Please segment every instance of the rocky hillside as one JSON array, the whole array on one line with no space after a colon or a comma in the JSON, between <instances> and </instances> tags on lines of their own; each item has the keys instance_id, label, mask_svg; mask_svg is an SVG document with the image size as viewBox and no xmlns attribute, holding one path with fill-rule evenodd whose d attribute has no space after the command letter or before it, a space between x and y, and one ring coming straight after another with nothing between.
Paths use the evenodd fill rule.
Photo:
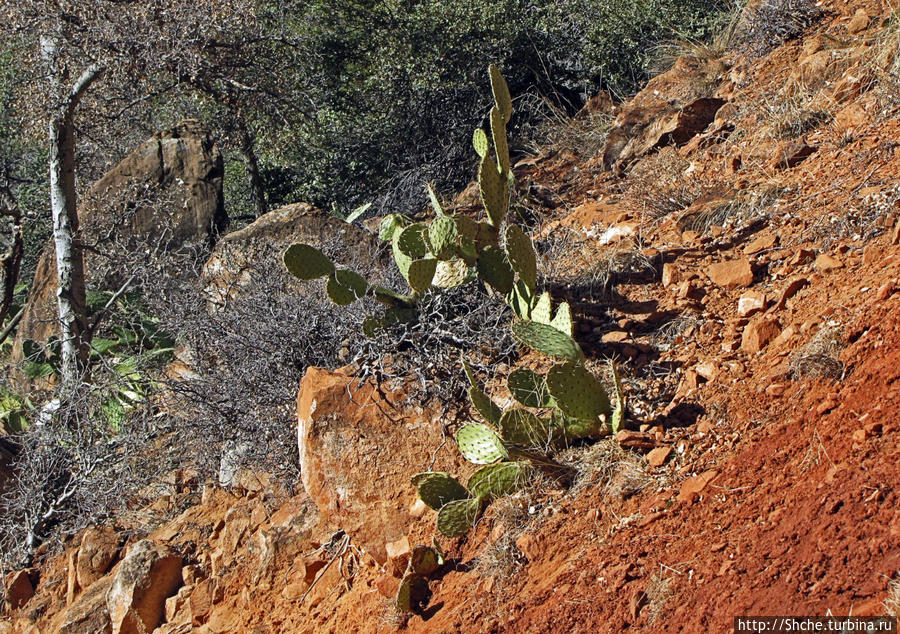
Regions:
<instances>
[{"instance_id":1,"label":"rocky hillside","mask_svg":"<svg viewBox=\"0 0 900 634\"><path fill-rule=\"evenodd\" d=\"M459 471L461 460L434 406L408 402L406 385L354 385L348 370L309 369L299 388L297 410L303 492L292 497L260 473L238 473L228 487L198 486L187 471L168 474L166 491L145 513L175 516L148 535L99 526L73 538L63 553L6 578L7 606L0 632L461 632L730 631L735 614L878 615L900 613L900 324L900 188L895 184L900 170L900 21L881 3L825 1L811 7L802 35L763 46L770 34L739 37L729 50L695 46L626 104L599 97L546 147L514 166L521 207L533 217L542 278L555 297L573 305L579 342L591 359L615 358L630 402L626 428L610 439L570 449L561 458L579 472L570 487L546 482L492 504L473 531L457 539L438 538L446 561L429 577L427 597L412 615L397 611L394 599L412 550L436 537L434 514L417 501L409 476L423 470Z\"/></svg>"}]
</instances>

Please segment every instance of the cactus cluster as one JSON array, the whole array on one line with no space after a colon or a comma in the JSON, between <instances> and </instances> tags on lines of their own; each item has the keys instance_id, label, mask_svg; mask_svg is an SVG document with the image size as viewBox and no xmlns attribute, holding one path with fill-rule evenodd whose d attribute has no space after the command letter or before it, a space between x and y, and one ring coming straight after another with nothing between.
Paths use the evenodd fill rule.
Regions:
<instances>
[{"instance_id":1,"label":"cactus cluster","mask_svg":"<svg viewBox=\"0 0 900 634\"><path fill-rule=\"evenodd\" d=\"M428 593L428 579L444 562L442 554L436 543L433 547L418 545L411 552L405 573L402 578L396 597L396 606L402 612L412 612L417 605L421 603Z\"/></svg>"}]
</instances>

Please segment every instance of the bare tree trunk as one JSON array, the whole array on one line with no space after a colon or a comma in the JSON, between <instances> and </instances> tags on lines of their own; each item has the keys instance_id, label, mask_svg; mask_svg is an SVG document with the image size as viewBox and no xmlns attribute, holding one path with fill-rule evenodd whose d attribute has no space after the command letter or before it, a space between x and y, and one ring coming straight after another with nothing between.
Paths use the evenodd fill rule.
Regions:
<instances>
[{"instance_id":1,"label":"bare tree trunk","mask_svg":"<svg viewBox=\"0 0 900 634\"><path fill-rule=\"evenodd\" d=\"M86 294L83 250L75 237L79 227L75 182L75 135L74 116L78 103L93 82L99 78L103 71L101 67L93 65L83 71L67 95L63 83L63 75L59 70L58 43L51 37L44 37L41 42L42 54L50 69L51 97L65 95L61 103L51 115L49 127L50 163L50 197L58 280L57 301L60 330L60 373L64 386L74 387L86 368L89 354L89 343L86 339Z\"/></svg>"},{"instance_id":2,"label":"bare tree trunk","mask_svg":"<svg viewBox=\"0 0 900 634\"><path fill-rule=\"evenodd\" d=\"M257 217L261 216L267 212L267 206L265 198L265 190L260 172L258 158L255 153L253 139L242 117L239 116L237 125L240 137L240 152L244 159L250 186L251 200L255 208Z\"/></svg>"}]
</instances>

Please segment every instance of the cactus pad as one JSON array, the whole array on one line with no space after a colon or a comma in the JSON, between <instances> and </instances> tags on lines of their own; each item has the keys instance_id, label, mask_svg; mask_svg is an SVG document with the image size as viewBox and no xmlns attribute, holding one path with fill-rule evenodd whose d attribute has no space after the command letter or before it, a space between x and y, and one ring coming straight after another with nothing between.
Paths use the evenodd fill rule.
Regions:
<instances>
[{"instance_id":1,"label":"cactus pad","mask_svg":"<svg viewBox=\"0 0 900 634\"><path fill-rule=\"evenodd\" d=\"M458 537L473 528L479 517L483 507L482 501L477 498L472 498L465 500L459 500L446 504L440 511L437 518L437 527L442 534L449 537Z\"/></svg>"},{"instance_id":2,"label":"cactus pad","mask_svg":"<svg viewBox=\"0 0 900 634\"><path fill-rule=\"evenodd\" d=\"M407 277L409 285L414 291L421 292L425 292L431 285L435 275L437 265L439 261L433 258L416 259L410 264Z\"/></svg>"},{"instance_id":3,"label":"cactus pad","mask_svg":"<svg viewBox=\"0 0 900 634\"><path fill-rule=\"evenodd\" d=\"M518 317L523 320L528 320L532 312L532 304L531 306L532 295L530 291L522 280L518 280L511 291L506 298L507 303Z\"/></svg>"},{"instance_id":4,"label":"cactus pad","mask_svg":"<svg viewBox=\"0 0 900 634\"><path fill-rule=\"evenodd\" d=\"M417 223L403 229L395 239L401 252L410 257L415 259L425 257L427 250L427 246L423 235L424 225Z\"/></svg>"},{"instance_id":5,"label":"cactus pad","mask_svg":"<svg viewBox=\"0 0 900 634\"><path fill-rule=\"evenodd\" d=\"M490 397L485 394L477 385L471 385L468 391L469 398L476 410L482 417L484 421L495 427L499 426L502 410L493 401Z\"/></svg>"},{"instance_id":6,"label":"cactus pad","mask_svg":"<svg viewBox=\"0 0 900 634\"><path fill-rule=\"evenodd\" d=\"M420 472L413 475L410 480L412 485L417 488L423 481L435 475L439 476L450 477L448 473L444 472L439 472L427 471L425 472Z\"/></svg>"},{"instance_id":7,"label":"cactus pad","mask_svg":"<svg viewBox=\"0 0 900 634\"><path fill-rule=\"evenodd\" d=\"M491 245L485 248L481 253L476 265L479 277L500 293L506 295L512 290L514 281L514 274L505 254L499 247Z\"/></svg>"},{"instance_id":8,"label":"cactus pad","mask_svg":"<svg viewBox=\"0 0 900 634\"><path fill-rule=\"evenodd\" d=\"M552 399L544 379L529 369L518 369L511 372L507 380L507 386L514 399L526 407L539 408L552 406Z\"/></svg>"},{"instance_id":9,"label":"cactus pad","mask_svg":"<svg viewBox=\"0 0 900 634\"><path fill-rule=\"evenodd\" d=\"M420 479L417 484L418 494L424 503L433 509L438 510L451 501L469 498L469 493L459 482L449 475L441 473L435 473Z\"/></svg>"},{"instance_id":10,"label":"cactus pad","mask_svg":"<svg viewBox=\"0 0 900 634\"><path fill-rule=\"evenodd\" d=\"M425 602L428 596L429 591L427 579L421 575L413 573L406 574L401 582L396 599L396 605L399 611L404 612L412 612Z\"/></svg>"},{"instance_id":11,"label":"cactus pad","mask_svg":"<svg viewBox=\"0 0 900 634\"><path fill-rule=\"evenodd\" d=\"M332 273L336 268L329 258L316 248L305 244L293 244L287 248L283 255L283 260L286 268L296 278L306 281L316 279Z\"/></svg>"},{"instance_id":12,"label":"cactus pad","mask_svg":"<svg viewBox=\"0 0 900 634\"><path fill-rule=\"evenodd\" d=\"M379 233L379 240L387 241L392 239L396 230L403 226L402 217L398 214L389 214L384 216L381 223Z\"/></svg>"},{"instance_id":13,"label":"cactus pad","mask_svg":"<svg viewBox=\"0 0 900 634\"><path fill-rule=\"evenodd\" d=\"M492 110L490 115L492 136L497 157L497 166L502 177L509 173L510 163L509 150L506 131L506 123L500 110L495 106Z\"/></svg>"},{"instance_id":14,"label":"cactus pad","mask_svg":"<svg viewBox=\"0 0 900 634\"><path fill-rule=\"evenodd\" d=\"M569 336L550 326L532 321L520 321L513 324L512 328L514 336L522 343L544 354L557 359L573 361L577 361L583 359L583 354L577 343Z\"/></svg>"},{"instance_id":15,"label":"cactus pad","mask_svg":"<svg viewBox=\"0 0 900 634\"><path fill-rule=\"evenodd\" d=\"M444 216L444 211L433 188L430 184L427 184L426 187L432 207L434 208L435 212L438 216Z\"/></svg>"},{"instance_id":16,"label":"cactus pad","mask_svg":"<svg viewBox=\"0 0 900 634\"><path fill-rule=\"evenodd\" d=\"M488 501L492 501L500 497L514 493L525 486L532 468L525 462L502 462L494 465L489 465L481 468L472 475L468 481L468 487L474 497Z\"/></svg>"},{"instance_id":17,"label":"cactus pad","mask_svg":"<svg viewBox=\"0 0 900 634\"><path fill-rule=\"evenodd\" d=\"M547 374L547 384L559 408L569 417L582 420L591 420L603 414L609 414L611 410L609 399L600 381L581 365L573 363L555 365Z\"/></svg>"},{"instance_id":18,"label":"cactus pad","mask_svg":"<svg viewBox=\"0 0 900 634\"><path fill-rule=\"evenodd\" d=\"M509 457L501 439L494 430L485 424L471 423L463 426L457 433L457 443L464 458L475 464L489 464Z\"/></svg>"},{"instance_id":19,"label":"cactus pad","mask_svg":"<svg viewBox=\"0 0 900 634\"><path fill-rule=\"evenodd\" d=\"M506 213L508 191L506 183L497 169L496 165L486 156L481 160L478 178L482 202L491 225L498 228L502 223Z\"/></svg>"},{"instance_id":20,"label":"cactus pad","mask_svg":"<svg viewBox=\"0 0 900 634\"><path fill-rule=\"evenodd\" d=\"M552 300L549 292L545 291L538 299L531 311L531 320L543 324L550 325L552 320Z\"/></svg>"},{"instance_id":21,"label":"cactus pad","mask_svg":"<svg viewBox=\"0 0 900 634\"><path fill-rule=\"evenodd\" d=\"M330 299L337 305L344 306L351 304L358 299L366 295L369 287L365 279L353 270L341 269L333 272L328 278L326 287L326 291Z\"/></svg>"},{"instance_id":22,"label":"cactus pad","mask_svg":"<svg viewBox=\"0 0 900 634\"><path fill-rule=\"evenodd\" d=\"M518 225L511 225L506 229L505 244L510 263L513 269L525 283L532 292L535 290L537 269L536 258L532 241Z\"/></svg>"},{"instance_id":23,"label":"cactus pad","mask_svg":"<svg viewBox=\"0 0 900 634\"><path fill-rule=\"evenodd\" d=\"M429 239L435 256L442 260L448 260L454 255L457 237L458 233L456 223L453 219L447 216L441 215L434 219L428 228Z\"/></svg>"},{"instance_id":24,"label":"cactus pad","mask_svg":"<svg viewBox=\"0 0 900 634\"><path fill-rule=\"evenodd\" d=\"M503 439L507 442L526 447L545 447L550 443L551 437L548 423L527 410L514 408L504 412L500 422L500 428Z\"/></svg>"},{"instance_id":25,"label":"cactus pad","mask_svg":"<svg viewBox=\"0 0 900 634\"><path fill-rule=\"evenodd\" d=\"M398 269L405 279L408 279L409 266L412 264L413 258L404 252L400 247L400 243L399 239L405 230L402 226L397 226L394 232L391 245L396 264Z\"/></svg>"},{"instance_id":26,"label":"cactus pad","mask_svg":"<svg viewBox=\"0 0 900 634\"><path fill-rule=\"evenodd\" d=\"M480 128L476 128L473 134L473 145L477 154L478 154L480 158L484 158L487 155L489 148L487 135L485 134L484 130Z\"/></svg>"},{"instance_id":27,"label":"cactus pad","mask_svg":"<svg viewBox=\"0 0 900 634\"><path fill-rule=\"evenodd\" d=\"M441 288L452 288L461 285L468 279L470 272L468 265L462 260L457 259L448 261L442 260L438 261L432 283L435 286Z\"/></svg>"},{"instance_id":28,"label":"cactus pad","mask_svg":"<svg viewBox=\"0 0 900 634\"><path fill-rule=\"evenodd\" d=\"M427 577L430 575L439 567L441 558L438 553L434 548L423 545L418 545L412 549L408 568L411 573L420 575Z\"/></svg>"},{"instance_id":29,"label":"cactus pad","mask_svg":"<svg viewBox=\"0 0 900 634\"><path fill-rule=\"evenodd\" d=\"M563 302L557 309L556 315L550 323L556 329L570 337L573 335L573 321L570 307L568 302Z\"/></svg>"},{"instance_id":30,"label":"cactus pad","mask_svg":"<svg viewBox=\"0 0 900 634\"><path fill-rule=\"evenodd\" d=\"M492 91L496 104L506 122L510 121L512 110L512 104L510 92L508 86L499 69L496 65L492 64L489 67L489 72Z\"/></svg>"}]
</instances>

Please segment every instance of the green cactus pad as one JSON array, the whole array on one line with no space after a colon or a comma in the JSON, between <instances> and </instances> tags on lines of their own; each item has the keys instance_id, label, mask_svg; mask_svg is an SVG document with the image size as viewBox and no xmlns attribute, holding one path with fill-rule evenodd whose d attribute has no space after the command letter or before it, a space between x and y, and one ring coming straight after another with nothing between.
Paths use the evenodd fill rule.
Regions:
<instances>
[{"instance_id":1,"label":"green cactus pad","mask_svg":"<svg viewBox=\"0 0 900 634\"><path fill-rule=\"evenodd\" d=\"M624 422L626 407L626 402L624 392L622 388L621 380L614 362L609 360L609 368L613 383L614 401L613 409L610 421L612 434L616 434L622 426Z\"/></svg>"},{"instance_id":2,"label":"green cactus pad","mask_svg":"<svg viewBox=\"0 0 900 634\"><path fill-rule=\"evenodd\" d=\"M435 192L433 188L430 184L427 184L426 187L429 197L431 203L433 208L438 216L444 216L444 211Z\"/></svg>"},{"instance_id":3,"label":"green cactus pad","mask_svg":"<svg viewBox=\"0 0 900 634\"><path fill-rule=\"evenodd\" d=\"M537 271L536 258L532 241L518 225L509 225L506 231L505 238L505 244L510 263L513 269L525 283L532 292L535 288Z\"/></svg>"},{"instance_id":4,"label":"green cactus pad","mask_svg":"<svg viewBox=\"0 0 900 634\"><path fill-rule=\"evenodd\" d=\"M458 500L447 504L439 511L437 519L437 526L440 532L448 537L458 537L473 528L479 517L483 508L483 503L477 497L465 500Z\"/></svg>"},{"instance_id":5,"label":"green cactus pad","mask_svg":"<svg viewBox=\"0 0 900 634\"><path fill-rule=\"evenodd\" d=\"M509 122L511 118L512 108L512 104L510 92L507 83L496 65L492 64L489 67L489 72L492 91L496 105L502 114L505 121Z\"/></svg>"},{"instance_id":6,"label":"green cactus pad","mask_svg":"<svg viewBox=\"0 0 900 634\"><path fill-rule=\"evenodd\" d=\"M511 372L507 380L508 389L515 400L527 407L535 408L552 407L552 399L544 379L529 369L518 369Z\"/></svg>"},{"instance_id":7,"label":"green cactus pad","mask_svg":"<svg viewBox=\"0 0 900 634\"><path fill-rule=\"evenodd\" d=\"M571 310L568 302L563 302L557 309L556 315L551 322L551 325L562 333L568 336L573 336L573 322Z\"/></svg>"},{"instance_id":8,"label":"green cactus pad","mask_svg":"<svg viewBox=\"0 0 900 634\"><path fill-rule=\"evenodd\" d=\"M484 421L495 427L499 425L500 418L502 414L502 410L494 403L492 399L488 396L475 384L469 387L468 393L471 403L481 416Z\"/></svg>"},{"instance_id":9,"label":"green cactus pad","mask_svg":"<svg viewBox=\"0 0 900 634\"><path fill-rule=\"evenodd\" d=\"M502 462L497 464L484 466L474 473L468 481L467 485L473 496L489 502L522 489L527 484L532 468L526 462Z\"/></svg>"},{"instance_id":10,"label":"green cactus pad","mask_svg":"<svg viewBox=\"0 0 900 634\"><path fill-rule=\"evenodd\" d=\"M383 327L383 325L380 319L372 315L369 315L364 318L362 325L362 332L369 338L375 338Z\"/></svg>"},{"instance_id":11,"label":"green cactus pad","mask_svg":"<svg viewBox=\"0 0 900 634\"><path fill-rule=\"evenodd\" d=\"M423 236L425 226L420 223L416 223L404 228L396 239L400 251L411 258L423 258L428 253L427 245Z\"/></svg>"},{"instance_id":12,"label":"green cactus pad","mask_svg":"<svg viewBox=\"0 0 900 634\"><path fill-rule=\"evenodd\" d=\"M391 307L384 311L381 321L383 326L389 327L401 323L408 323L416 319L417 314L416 309L399 306L395 307Z\"/></svg>"},{"instance_id":13,"label":"green cactus pad","mask_svg":"<svg viewBox=\"0 0 900 634\"><path fill-rule=\"evenodd\" d=\"M402 217L398 214L389 214L384 216L381 223L379 233L379 240L387 241L392 239L397 229L403 227L403 222Z\"/></svg>"},{"instance_id":14,"label":"green cactus pad","mask_svg":"<svg viewBox=\"0 0 900 634\"><path fill-rule=\"evenodd\" d=\"M382 286L371 286L370 290L375 299L384 305L390 307L411 307L414 303L412 298L406 295L401 294Z\"/></svg>"},{"instance_id":15,"label":"green cactus pad","mask_svg":"<svg viewBox=\"0 0 900 634\"><path fill-rule=\"evenodd\" d=\"M369 289L369 285L364 278L354 271L345 269L340 269L332 273L328 278L326 287L326 291L330 299L337 305L344 306L351 304L358 299L364 297Z\"/></svg>"},{"instance_id":16,"label":"green cactus pad","mask_svg":"<svg viewBox=\"0 0 900 634\"><path fill-rule=\"evenodd\" d=\"M480 158L484 158L487 154L489 149L488 140L487 136L483 129L479 128L475 128L473 135L473 145L476 152Z\"/></svg>"},{"instance_id":17,"label":"green cactus pad","mask_svg":"<svg viewBox=\"0 0 900 634\"><path fill-rule=\"evenodd\" d=\"M428 577L439 567L441 558L439 554L434 548L424 545L418 545L411 551L408 569L411 573L421 575L424 577Z\"/></svg>"},{"instance_id":18,"label":"green cactus pad","mask_svg":"<svg viewBox=\"0 0 900 634\"><path fill-rule=\"evenodd\" d=\"M437 287L442 288L452 288L461 285L469 278L470 270L467 264L462 260L457 259L446 261L438 261L432 284Z\"/></svg>"},{"instance_id":19,"label":"green cactus pad","mask_svg":"<svg viewBox=\"0 0 900 634\"><path fill-rule=\"evenodd\" d=\"M500 422L500 429L504 441L526 447L545 447L552 441L548 423L527 410L514 408L504 412Z\"/></svg>"},{"instance_id":20,"label":"green cactus pad","mask_svg":"<svg viewBox=\"0 0 900 634\"><path fill-rule=\"evenodd\" d=\"M435 256L442 260L448 260L452 258L455 252L456 243L458 234L456 223L452 218L443 215L436 218L430 225L428 231L429 239Z\"/></svg>"},{"instance_id":21,"label":"green cactus pad","mask_svg":"<svg viewBox=\"0 0 900 634\"><path fill-rule=\"evenodd\" d=\"M396 605L398 610L402 612L412 612L416 609L427 599L429 590L427 580L424 576L414 573L408 573L401 581L396 599Z\"/></svg>"},{"instance_id":22,"label":"green cactus pad","mask_svg":"<svg viewBox=\"0 0 900 634\"><path fill-rule=\"evenodd\" d=\"M433 476L438 476L451 477L447 472L439 472L427 471L425 472L420 472L413 475L410 479L411 483L414 487L418 488L419 484L425 480Z\"/></svg>"},{"instance_id":23,"label":"green cactus pad","mask_svg":"<svg viewBox=\"0 0 900 634\"><path fill-rule=\"evenodd\" d=\"M409 268L413 261L413 258L405 253L400 247L399 239L405 230L401 225L395 228L391 244L392 250L397 267L404 278L408 280L408 274Z\"/></svg>"},{"instance_id":24,"label":"green cactus pad","mask_svg":"<svg viewBox=\"0 0 900 634\"><path fill-rule=\"evenodd\" d=\"M293 244L287 248L283 255L283 260L286 268L296 278L306 281L316 279L330 274L335 270L335 266L328 257L314 247L304 244Z\"/></svg>"},{"instance_id":25,"label":"green cactus pad","mask_svg":"<svg viewBox=\"0 0 900 634\"><path fill-rule=\"evenodd\" d=\"M482 201L490 223L495 227L499 227L502 223L506 213L507 207L508 188L506 183L497 169L496 165L486 156L481 160L478 178Z\"/></svg>"},{"instance_id":26,"label":"green cactus pad","mask_svg":"<svg viewBox=\"0 0 900 634\"><path fill-rule=\"evenodd\" d=\"M490 115L492 136L497 157L497 166L500 173L503 177L510 172L510 163L509 150L506 131L506 123L499 109L495 106L492 110Z\"/></svg>"},{"instance_id":27,"label":"green cactus pad","mask_svg":"<svg viewBox=\"0 0 900 634\"><path fill-rule=\"evenodd\" d=\"M557 359L575 361L583 359L583 354L578 344L569 336L550 326L532 321L519 321L512 325L513 334L519 341L537 351Z\"/></svg>"},{"instance_id":28,"label":"green cactus pad","mask_svg":"<svg viewBox=\"0 0 900 634\"><path fill-rule=\"evenodd\" d=\"M476 265L479 277L500 293L506 295L512 290L514 282L514 274L505 254L499 247L491 245L485 248L481 253Z\"/></svg>"},{"instance_id":29,"label":"green cactus pad","mask_svg":"<svg viewBox=\"0 0 900 634\"><path fill-rule=\"evenodd\" d=\"M433 474L418 481L417 488L420 499L432 509L438 510L451 501L469 498L469 492L457 480L446 474Z\"/></svg>"},{"instance_id":30,"label":"green cactus pad","mask_svg":"<svg viewBox=\"0 0 900 634\"><path fill-rule=\"evenodd\" d=\"M531 300L532 296L530 291L522 280L517 280L511 292L507 294L506 301L521 320L529 320L532 312Z\"/></svg>"},{"instance_id":31,"label":"green cactus pad","mask_svg":"<svg viewBox=\"0 0 900 634\"><path fill-rule=\"evenodd\" d=\"M477 378L471 366L464 356L461 359L461 360L466 376L471 386L478 387L480 388Z\"/></svg>"},{"instance_id":32,"label":"green cactus pad","mask_svg":"<svg viewBox=\"0 0 900 634\"><path fill-rule=\"evenodd\" d=\"M531 311L531 319L536 322L548 325L550 325L552 320L552 300L549 292L545 291L538 299Z\"/></svg>"},{"instance_id":33,"label":"green cactus pad","mask_svg":"<svg viewBox=\"0 0 900 634\"><path fill-rule=\"evenodd\" d=\"M582 420L592 420L603 414L609 414L612 410L605 390L599 380L580 364L572 363L555 365L547 374L547 384L559 408L569 417Z\"/></svg>"},{"instance_id":34,"label":"green cactus pad","mask_svg":"<svg viewBox=\"0 0 900 634\"><path fill-rule=\"evenodd\" d=\"M418 292L425 292L431 285L434 278L437 265L439 261L433 258L426 258L424 259L414 260L410 265L407 278L411 288Z\"/></svg>"},{"instance_id":35,"label":"green cactus pad","mask_svg":"<svg viewBox=\"0 0 900 634\"><path fill-rule=\"evenodd\" d=\"M509 457L501 439L493 429L486 425L477 423L463 425L457 433L456 438L461 454L469 461L475 464L489 464Z\"/></svg>"}]
</instances>

